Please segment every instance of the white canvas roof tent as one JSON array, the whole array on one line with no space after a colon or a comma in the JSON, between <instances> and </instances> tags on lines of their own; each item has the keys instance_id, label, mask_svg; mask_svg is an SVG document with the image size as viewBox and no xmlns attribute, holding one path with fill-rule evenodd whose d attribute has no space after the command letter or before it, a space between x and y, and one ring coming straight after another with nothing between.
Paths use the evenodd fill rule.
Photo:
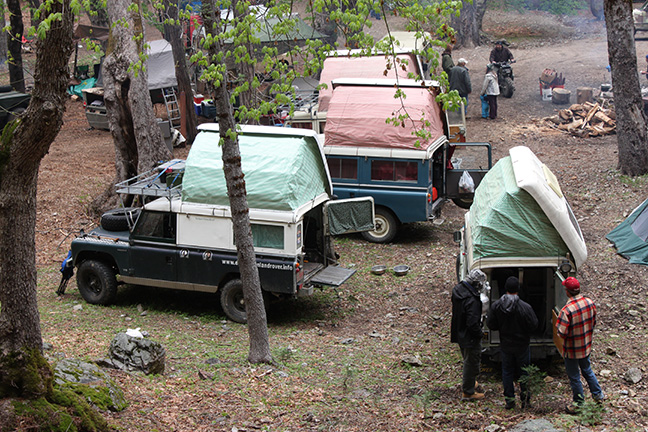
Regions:
<instances>
[{"instance_id":1,"label":"white canvas roof tent","mask_svg":"<svg viewBox=\"0 0 648 432\"><path fill-rule=\"evenodd\" d=\"M484 178L476 190L473 204L466 216L466 235L470 237L472 246L468 251L472 268L490 267L494 259L503 266L508 266L507 258L517 262L526 261L540 265L558 262L568 254L572 255L575 266L579 267L587 259L587 249L580 229L554 174L527 147L519 146L509 150L510 155L497 162Z\"/></svg>"},{"instance_id":2,"label":"white canvas roof tent","mask_svg":"<svg viewBox=\"0 0 648 432\"><path fill-rule=\"evenodd\" d=\"M245 175L247 197L250 209L258 209L301 213L302 207L313 205L313 200L320 202L330 198L332 187L330 177L319 137L314 131L288 128L242 125L239 134L239 144L242 160L242 168ZM189 203L229 207L229 202L223 169L222 154L218 124L204 124L199 127L199 132L188 156L182 183L182 202Z\"/></svg>"},{"instance_id":3,"label":"white canvas roof tent","mask_svg":"<svg viewBox=\"0 0 648 432\"><path fill-rule=\"evenodd\" d=\"M333 92L327 116L324 152L329 153L335 148L335 154L360 155L379 157L405 157L427 159L447 141L441 117L441 109L435 98L438 82L401 79L397 81L392 79L341 79L333 81ZM385 119L394 117L401 109L405 109L412 119L406 120L405 127L385 125ZM412 134L418 128L425 128L431 135L430 139L424 140ZM397 83L407 96L403 100L394 97ZM429 122L429 126L424 126L423 119Z\"/></svg>"}]
</instances>

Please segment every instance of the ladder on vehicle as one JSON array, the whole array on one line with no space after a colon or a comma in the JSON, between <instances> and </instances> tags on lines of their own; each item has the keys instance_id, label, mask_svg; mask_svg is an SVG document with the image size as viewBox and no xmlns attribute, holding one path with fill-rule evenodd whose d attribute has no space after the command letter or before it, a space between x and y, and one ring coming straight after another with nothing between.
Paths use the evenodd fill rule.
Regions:
<instances>
[{"instance_id":1,"label":"ladder on vehicle","mask_svg":"<svg viewBox=\"0 0 648 432\"><path fill-rule=\"evenodd\" d=\"M176 93L175 88L171 87L163 88L162 92L169 121L173 127L179 127L181 123L181 115Z\"/></svg>"}]
</instances>

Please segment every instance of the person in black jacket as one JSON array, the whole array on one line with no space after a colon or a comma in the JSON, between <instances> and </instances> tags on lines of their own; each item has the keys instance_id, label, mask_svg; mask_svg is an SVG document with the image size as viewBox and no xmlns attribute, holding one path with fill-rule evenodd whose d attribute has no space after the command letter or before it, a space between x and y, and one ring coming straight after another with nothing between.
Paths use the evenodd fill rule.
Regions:
<instances>
[{"instance_id":1,"label":"person in black jacket","mask_svg":"<svg viewBox=\"0 0 648 432\"><path fill-rule=\"evenodd\" d=\"M515 407L515 394L514 383L526 372L521 369L530 365L530 350L529 346L531 333L538 327L538 320L531 306L518 297L519 279L511 275L505 282L506 294L492 304L486 322L489 330L500 330L500 347L502 359L502 377L506 409L511 409ZM530 396L524 384L520 383L520 391L521 403L523 408L529 404Z\"/></svg>"},{"instance_id":2,"label":"person in black jacket","mask_svg":"<svg viewBox=\"0 0 648 432\"><path fill-rule=\"evenodd\" d=\"M476 378L480 370L482 329L481 319L482 311L482 303L480 299L480 291L486 284L486 276L481 270L475 269L470 272L466 279L455 286L452 291L452 310L451 333L451 342L458 343L463 357L462 400L478 400L484 398L484 394L476 391Z\"/></svg>"}]
</instances>

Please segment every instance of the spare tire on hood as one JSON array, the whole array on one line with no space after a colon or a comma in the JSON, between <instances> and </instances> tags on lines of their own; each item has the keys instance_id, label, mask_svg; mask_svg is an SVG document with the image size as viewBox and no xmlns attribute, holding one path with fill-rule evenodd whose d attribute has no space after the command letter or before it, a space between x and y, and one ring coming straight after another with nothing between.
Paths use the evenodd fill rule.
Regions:
<instances>
[{"instance_id":1,"label":"spare tire on hood","mask_svg":"<svg viewBox=\"0 0 648 432\"><path fill-rule=\"evenodd\" d=\"M124 208L119 208L107 211L101 217L100 223L102 228L108 231L128 231L135 223L140 213L141 208L129 207Z\"/></svg>"}]
</instances>

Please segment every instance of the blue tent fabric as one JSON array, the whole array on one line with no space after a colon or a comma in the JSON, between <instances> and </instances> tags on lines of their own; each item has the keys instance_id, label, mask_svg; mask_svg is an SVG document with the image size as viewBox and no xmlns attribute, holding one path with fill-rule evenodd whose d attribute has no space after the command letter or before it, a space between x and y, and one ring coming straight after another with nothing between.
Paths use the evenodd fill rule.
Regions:
<instances>
[{"instance_id":1,"label":"blue tent fabric","mask_svg":"<svg viewBox=\"0 0 648 432\"><path fill-rule=\"evenodd\" d=\"M615 245L618 254L628 259L630 263L644 265L648 265L648 198L630 214L630 216L606 235L607 239Z\"/></svg>"}]
</instances>

